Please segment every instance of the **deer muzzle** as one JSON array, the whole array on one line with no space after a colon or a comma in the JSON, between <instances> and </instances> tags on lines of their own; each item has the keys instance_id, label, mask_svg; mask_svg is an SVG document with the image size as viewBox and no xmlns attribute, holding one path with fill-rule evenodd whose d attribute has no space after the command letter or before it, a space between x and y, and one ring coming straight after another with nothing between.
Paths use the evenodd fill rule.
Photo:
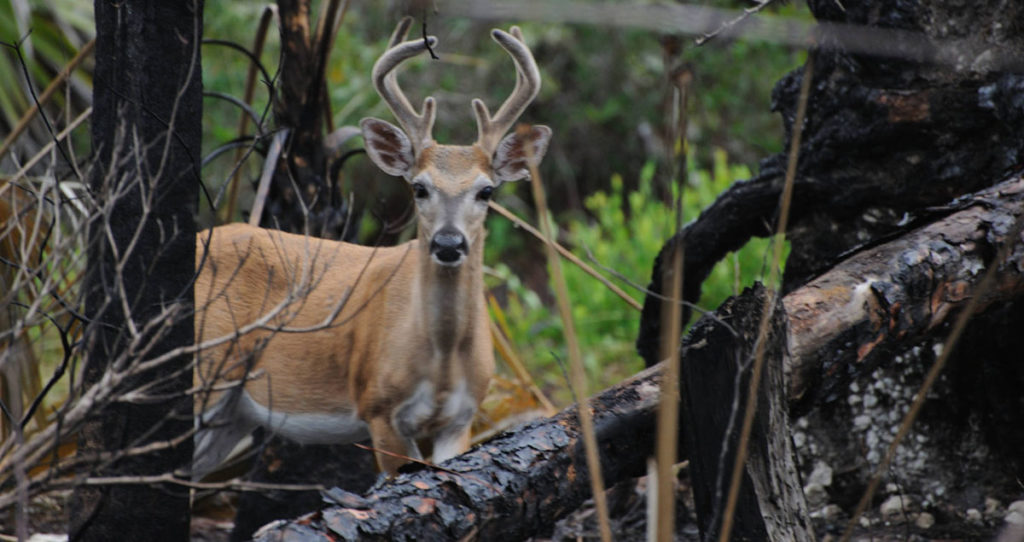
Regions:
<instances>
[{"instance_id":1,"label":"deer muzzle","mask_svg":"<svg viewBox=\"0 0 1024 542\"><path fill-rule=\"evenodd\" d=\"M454 229L448 228L444 228L436 233L431 240L430 247L431 254L435 262L441 265L448 266L456 266L460 265L467 255L468 249L468 244L465 236L460 232Z\"/></svg>"}]
</instances>

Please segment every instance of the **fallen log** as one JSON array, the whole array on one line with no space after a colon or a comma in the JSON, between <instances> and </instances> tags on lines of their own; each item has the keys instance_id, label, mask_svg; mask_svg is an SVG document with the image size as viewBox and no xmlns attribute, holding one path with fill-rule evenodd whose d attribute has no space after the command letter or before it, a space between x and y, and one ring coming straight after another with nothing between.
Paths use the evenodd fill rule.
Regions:
<instances>
[{"instance_id":1,"label":"fallen log","mask_svg":"<svg viewBox=\"0 0 1024 542\"><path fill-rule=\"evenodd\" d=\"M900 349L915 344L928 335L942 337L942 330L965 305L990 265L999 265L997 279L979 300L979 313L996 301L1007 301L1024 294L1024 242L1008 239L1015 220L1024 213L1024 177L1016 175L996 185L952 202L948 207L960 209L946 217L879 246L861 251L783 298L790 329L785 371L791 401L807 403L816 399L829 399L856 372L868 370ZM1006 242L1016 242L1005 262L991 261Z\"/></svg>"},{"instance_id":2,"label":"fallen log","mask_svg":"<svg viewBox=\"0 0 1024 542\"><path fill-rule=\"evenodd\" d=\"M784 379L790 406L837 388L851 374L886 360L884 355L915 345L925 336L942 337L944 327L963 307L988 265L1000 265L998 280L984 295L981 309L998 300L1009 300L1024 294L1024 245L1018 238L1007 261L991 261L1008 239L1013 223L1024 211L1024 178L1017 176L953 203L944 218L887 243L860 252L782 299L788 324ZM257 541L300 540L418 539L485 538L491 540L518 540L544 532L559 518L576 508L588 497L589 485L574 408L552 418L534 421L446 463L445 470L422 470L403 474L391 482L378 485L365 497L336 492L334 505L296 520L268 525L257 534ZM661 369L659 364L598 395L592 402L605 478L609 486L624 478L641 474L653 449L654 415ZM684 368L694 360L695 346L703 344L691 335L684 346ZM765 463L786 475L776 456ZM695 410L689 418L700 418L702 412ZM705 408L691 401L691 409ZM680 456L689 456L681 444Z\"/></svg>"}]
</instances>

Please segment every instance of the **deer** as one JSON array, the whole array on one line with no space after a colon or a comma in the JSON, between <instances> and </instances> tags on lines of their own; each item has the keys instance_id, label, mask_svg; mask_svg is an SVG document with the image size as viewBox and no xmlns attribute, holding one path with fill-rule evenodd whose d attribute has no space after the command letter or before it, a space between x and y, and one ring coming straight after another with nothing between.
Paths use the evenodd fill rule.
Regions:
<instances>
[{"instance_id":1,"label":"deer","mask_svg":"<svg viewBox=\"0 0 1024 542\"><path fill-rule=\"evenodd\" d=\"M380 170L409 183L416 211L417 233L415 239L394 247L365 246L237 224L216 227L197 233L196 342L207 345L198 353L194 381L195 403L193 479L216 470L243 438L259 426L298 443L352 443L370 437L379 471L393 476L408 459L424 460L418 443L430 443L435 465L468 450L471 424L496 368L483 285L484 222L492 195L501 184L528 178L547 150L552 131L544 125L508 132L539 92L541 75L519 28L491 31L492 38L511 56L516 70L516 87L493 116L480 98L471 101L478 128L477 141L467 146L437 144L431 134L436 115L435 98L427 96L417 112L397 82L396 67L437 44L436 36L404 41L412 19L402 20L372 70L372 84L401 127L373 117L360 120L367 155Z\"/></svg>"}]
</instances>

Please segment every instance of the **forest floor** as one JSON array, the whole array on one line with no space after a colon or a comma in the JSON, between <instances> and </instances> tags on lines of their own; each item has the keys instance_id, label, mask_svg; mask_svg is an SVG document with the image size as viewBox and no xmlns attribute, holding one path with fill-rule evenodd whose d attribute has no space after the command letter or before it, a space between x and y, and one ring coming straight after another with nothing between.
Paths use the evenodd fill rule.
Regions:
<instances>
[{"instance_id":1,"label":"forest floor","mask_svg":"<svg viewBox=\"0 0 1024 542\"><path fill-rule=\"evenodd\" d=\"M851 540L857 542L954 541L997 540L1004 542L1024 540L1024 500L979 512L975 518L937 518L930 515L912 514L907 517L892 514L884 501L865 514ZM611 528L616 541L646 540L647 526L647 504L648 478L643 477L624 481L609 489L607 494L612 522ZM233 523L231 519L234 496L225 491L196 508L192 521L192 542L228 542ZM61 492L35 498L30 504L30 532L34 534L51 533L59 536L66 530L67 518L66 505L70 492ZM530 542L565 542L585 540L599 540L596 511L590 499L574 513L559 521L549 536L532 538ZM687 468L684 462L678 472L676 491L676 542L696 542L700 540ZM838 541L849 517L834 504L829 513L818 514L813 519L818 541ZM0 539L5 540L14 534L12 517L5 517L0 520ZM1015 533L1006 532L1007 525L1017 521L1022 530ZM56 540L60 538L36 538L36 540Z\"/></svg>"}]
</instances>

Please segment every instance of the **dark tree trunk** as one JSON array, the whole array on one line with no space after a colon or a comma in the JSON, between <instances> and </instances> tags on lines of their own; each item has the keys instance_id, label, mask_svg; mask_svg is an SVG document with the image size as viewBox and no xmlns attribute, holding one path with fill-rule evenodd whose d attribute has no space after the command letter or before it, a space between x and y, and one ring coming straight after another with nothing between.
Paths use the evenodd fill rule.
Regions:
<instances>
[{"instance_id":1,"label":"dark tree trunk","mask_svg":"<svg viewBox=\"0 0 1024 542\"><path fill-rule=\"evenodd\" d=\"M92 131L96 159L88 186L103 208L100 216L93 217L89 230L88 272L85 283L87 327L84 377L86 385L95 385L113 364L128 364L193 342L192 318L195 228L201 131L202 91L199 46L202 30L202 2L116 2L97 0L95 6L97 33L93 126ZM190 356L182 356L174 361L123 381L122 391L145 388L152 400L96 405L95 414L83 430L79 448L82 453L113 452L148 443L162 443L187 434L192 425ZM69 531L72 540L185 540L189 535L189 495L182 486L129 484L81 487L74 492ZM152 475L176 471L191 462L191 438L163 451L116 459L87 474L106 476ZM134 338L129 330L128 319L140 332Z\"/></svg>"},{"instance_id":2,"label":"dark tree trunk","mask_svg":"<svg viewBox=\"0 0 1024 542\"><path fill-rule=\"evenodd\" d=\"M703 540L717 539L722 528L732 470L736 455L758 341L763 340L763 371L757 397L757 409L750 437L749 452L732 521L731 540L813 541L814 537L791 442L783 367L786 338L785 314L780 305L766 306L766 290L759 286L727 301L716 311L715 318L701 318L685 341L680 375L681 405L680 423L689 453L691 478L698 523ZM758 338L761 318L766 308L772 310L768 337Z\"/></svg>"},{"instance_id":3,"label":"dark tree trunk","mask_svg":"<svg viewBox=\"0 0 1024 542\"><path fill-rule=\"evenodd\" d=\"M307 233L319 237L339 239L346 235L347 209L331 170L331 159L325 146L325 116L329 111L326 92L326 65L333 39L330 23L320 22L321 35L311 28L310 0L278 0L282 53L281 74L273 104L275 120L279 129L288 129L289 133L282 156L277 164L268 194L266 211L259 222L263 226L295 233ZM332 22L337 11L327 10L326 19ZM341 2L331 2L330 7L337 10Z\"/></svg>"}]
</instances>

